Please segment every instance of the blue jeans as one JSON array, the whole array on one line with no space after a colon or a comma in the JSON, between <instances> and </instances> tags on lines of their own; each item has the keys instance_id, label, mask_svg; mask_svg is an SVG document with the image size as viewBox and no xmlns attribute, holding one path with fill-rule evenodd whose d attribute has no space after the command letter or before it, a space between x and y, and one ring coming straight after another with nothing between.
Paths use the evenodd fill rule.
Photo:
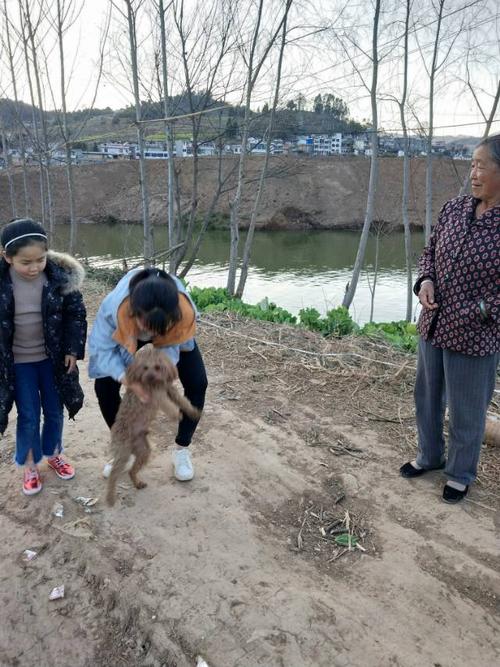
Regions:
<instances>
[{"instance_id":1,"label":"blue jeans","mask_svg":"<svg viewBox=\"0 0 500 667\"><path fill-rule=\"evenodd\" d=\"M24 465L31 450L34 464L39 463L43 456L51 457L62 452L63 406L56 388L52 362L48 359L38 362L14 364L15 378L14 384L15 392L14 396L18 414L17 422L15 462L20 465ZM40 419L42 409L44 418L42 430L40 432Z\"/></svg>"}]
</instances>

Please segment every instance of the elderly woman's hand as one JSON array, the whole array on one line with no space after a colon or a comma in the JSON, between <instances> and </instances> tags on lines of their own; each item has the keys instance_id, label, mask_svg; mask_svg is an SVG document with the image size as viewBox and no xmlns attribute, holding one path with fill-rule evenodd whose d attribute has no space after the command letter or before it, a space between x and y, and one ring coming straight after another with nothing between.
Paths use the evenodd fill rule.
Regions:
<instances>
[{"instance_id":1,"label":"elderly woman's hand","mask_svg":"<svg viewBox=\"0 0 500 667\"><path fill-rule=\"evenodd\" d=\"M424 280L421 285L418 295L419 300L423 308L433 310L439 307L435 302L434 297L434 283L430 280Z\"/></svg>"}]
</instances>

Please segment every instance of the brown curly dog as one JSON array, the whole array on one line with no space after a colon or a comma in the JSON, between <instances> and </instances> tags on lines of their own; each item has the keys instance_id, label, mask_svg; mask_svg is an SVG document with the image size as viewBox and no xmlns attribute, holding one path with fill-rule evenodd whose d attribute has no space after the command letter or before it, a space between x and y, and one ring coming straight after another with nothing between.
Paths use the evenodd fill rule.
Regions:
<instances>
[{"instance_id":1,"label":"brown curly dog","mask_svg":"<svg viewBox=\"0 0 500 667\"><path fill-rule=\"evenodd\" d=\"M140 480L137 475L140 470L148 461L151 450L148 438L148 433L153 421L160 410L173 419L179 420L182 412L194 419L200 418L200 411L193 407L189 400L179 393L172 383L178 377L176 367L166 355L151 344L147 344L136 353L133 361L127 369L124 383L127 387L118 412L116 420L111 430L111 454L113 458L112 469L108 480L107 503L112 506L115 502L117 479L124 470L131 455L136 458L129 472L130 477L137 490L146 487L146 483ZM134 386L148 401L142 402L134 390Z\"/></svg>"}]
</instances>

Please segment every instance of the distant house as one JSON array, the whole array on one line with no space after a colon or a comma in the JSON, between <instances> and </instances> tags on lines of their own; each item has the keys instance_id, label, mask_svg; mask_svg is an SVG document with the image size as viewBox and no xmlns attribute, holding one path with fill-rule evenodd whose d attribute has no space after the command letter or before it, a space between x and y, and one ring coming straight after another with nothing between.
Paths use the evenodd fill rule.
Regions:
<instances>
[{"instance_id":1,"label":"distant house","mask_svg":"<svg viewBox=\"0 0 500 667\"><path fill-rule=\"evenodd\" d=\"M175 140L175 157L188 157L192 156L192 142L184 140Z\"/></svg>"},{"instance_id":2,"label":"distant house","mask_svg":"<svg viewBox=\"0 0 500 667\"><path fill-rule=\"evenodd\" d=\"M233 154L237 155L241 154L242 149L241 144L229 144L224 147L224 152L228 154Z\"/></svg>"},{"instance_id":3,"label":"distant house","mask_svg":"<svg viewBox=\"0 0 500 667\"><path fill-rule=\"evenodd\" d=\"M267 151L267 143L259 139L253 137L249 137L247 144L247 151L254 155L265 154Z\"/></svg>"},{"instance_id":4,"label":"distant house","mask_svg":"<svg viewBox=\"0 0 500 667\"><path fill-rule=\"evenodd\" d=\"M144 151L144 159L168 159L169 155L168 150L164 150L159 148L153 148L147 147Z\"/></svg>"},{"instance_id":5,"label":"distant house","mask_svg":"<svg viewBox=\"0 0 500 667\"><path fill-rule=\"evenodd\" d=\"M314 141L312 136L297 136L296 141L295 152L302 154L308 154L312 155L314 151Z\"/></svg>"},{"instance_id":6,"label":"distant house","mask_svg":"<svg viewBox=\"0 0 500 667\"><path fill-rule=\"evenodd\" d=\"M205 142L207 143L202 143L198 145L198 156L213 156L217 154L217 148L214 142Z\"/></svg>"},{"instance_id":7,"label":"distant house","mask_svg":"<svg viewBox=\"0 0 500 667\"><path fill-rule=\"evenodd\" d=\"M281 139L276 139L271 142L271 151L270 151L272 155L283 155L285 152L285 145L283 140Z\"/></svg>"},{"instance_id":8,"label":"distant house","mask_svg":"<svg viewBox=\"0 0 500 667\"><path fill-rule=\"evenodd\" d=\"M337 133L333 135L312 135L313 143L313 151L314 155L318 155L327 156L342 153L342 133Z\"/></svg>"},{"instance_id":9,"label":"distant house","mask_svg":"<svg viewBox=\"0 0 500 667\"><path fill-rule=\"evenodd\" d=\"M98 150L103 153L110 155L115 159L122 158L131 158L135 157L137 150L137 146L134 144L115 142L106 142L98 145Z\"/></svg>"},{"instance_id":10,"label":"distant house","mask_svg":"<svg viewBox=\"0 0 500 667\"><path fill-rule=\"evenodd\" d=\"M98 163L107 162L113 160L113 156L99 151L82 151L80 162L81 164L88 163Z\"/></svg>"}]
</instances>

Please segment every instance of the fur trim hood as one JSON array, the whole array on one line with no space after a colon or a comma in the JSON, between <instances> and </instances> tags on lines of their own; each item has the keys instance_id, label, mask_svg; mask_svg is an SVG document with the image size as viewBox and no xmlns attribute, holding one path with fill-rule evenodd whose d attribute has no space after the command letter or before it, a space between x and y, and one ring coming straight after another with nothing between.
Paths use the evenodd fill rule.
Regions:
<instances>
[{"instance_id":1,"label":"fur trim hood","mask_svg":"<svg viewBox=\"0 0 500 667\"><path fill-rule=\"evenodd\" d=\"M62 293L66 295L79 290L83 283L85 275L85 270L81 263L69 254L49 250L47 255L48 265L52 268L56 268L57 273L61 272L61 282L66 283L62 288Z\"/></svg>"}]
</instances>

